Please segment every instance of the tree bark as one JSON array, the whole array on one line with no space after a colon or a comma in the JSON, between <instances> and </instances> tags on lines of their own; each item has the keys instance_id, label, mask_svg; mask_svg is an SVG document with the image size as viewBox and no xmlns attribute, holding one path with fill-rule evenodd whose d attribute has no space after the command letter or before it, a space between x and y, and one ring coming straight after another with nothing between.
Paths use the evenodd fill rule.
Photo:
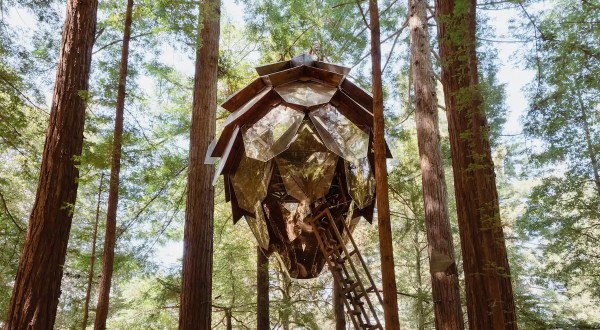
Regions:
<instances>
[{"instance_id":1,"label":"tree bark","mask_svg":"<svg viewBox=\"0 0 600 330\"><path fill-rule=\"evenodd\" d=\"M126 91L126 82L128 69L129 49L129 44L131 35L132 13L134 4L132 0L127 0L127 5L125 19L124 33L117 94L114 134L113 138L111 172L109 186L109 190L103 259L102 269L94 327L95 330L105 330L107 320L112 277L114 265L114 257L116 241L116 221L118 205L119 183L119 179L121 163L122 143L123 128Z\"/></svg>"},{"instance_id":2,"label":"tree bark","mask_svg":"<svg viewBox=\"0 0 600 330\"><path fill-rule=\"evenodd\" d=\"M596 189L598 195L600 198L600 168L594 146L594 142L593 140L587 113L584 103L579 90L573 91L575 89L572 89L573 94L577 97L579 107L581 123L583 127L587 150L589 155L592 172L594 177L594 181Z\"/></svg>"},{"instance_id":3,"label":"tree bark","mask_svg":"<svg viewBox=\"0 0 600 330\"><path fill-rule=\"evenodd\" d=\"M424 206L427 232L429 258L436 329L464 329L464 324L461 307L458 276L455 261L452 233L449 216L444 167L440 142L439 125L437 104L436 83L432 66L429 34L427 25L426 0L409 0L409 8L410 12L409 23L410 31L411 71L413 79L417 135L420 160Z\"/></svg>"},{"instance_id":4,"label":"tree bark","mask_svg":"<svg viewBox=\"0 0 600 330\"><path fill-rule=\"evenodd\" d=\"M84 315L82 325L82 329L85 330L87 327L89 312L89 305L91 297L91 289L93 281L94 274L94 270L96 255L96 247L97 235L99 220L101 197L103 185L104 173L101 173L100 181L97 200L96 211L93 233L92 242L92 247L90 261L90 268L88 276L84 308Z\"/></svg>"},{"instance_id":5,"label":"tree bark","mask_svg":"<svg viewBox=\"0 0 600 330\"><path fill-rule=\"evenodd\" d=\"M517 329L514 301L507 254L499 210L499 203L489 140L487 119L482 107L481 95L478 89L478 78L475 30L476 25L475 0L436 0L436 10L443 85L451 148L459 226L464 269L469 327L473 329Z\"/></svg>"},{"instance_id":6,"label":"tree bark","mask_svg":"<svg viewBox=\"0 0 600 330\"><path fill-rule=\"evenodd\" d=\"M214 190L212 185L213 165L205 165L203 161L209 145L214 138L216 122L217 79L220 26L220 0L202 0L200 14L203 27L199 30L194 87L191 131L190 132L190 148L186 213L185 222L181 301L179 324L179 329L211 329L211 320L213 245Z\"/></svg>"},{"instance_id":7,"label":"tree bark","mask_svg":"<svg viewBox=\"0 0 600 330\"><path fill-rule=\"evenodd\" d=\"M52 329L55 320L66 252L78 187L77 179L79 174L75 157L80 156L82 150L86 100L80 93L87 91L96 25L97 0L68 0L66 16L48 129L42 157L39 182L24 244L7 316L5 329Z\"/></svg>"},{"instance_id":8,"label":"tree bark","mask_svg":"<svg viewBox=\"0 0 600 330\"><path fill-rule=\"evenodd\" d=\"M382 87L381 56L379 13L377 0L369 0L371 40L372 78L374 126L374 139L375 167L377 214L378 221L383 293L383 307L386 330L396 330L400 328L399 321L397 295L397 289L394 264L388 190L388 176L386 162L386 150L384 136L383 94Z\"/></svg>"},{"instance_id":9,"label":"tree bark","mask_svg":"<svg viewBox=\"0 0 600 330\"><path fill-rule=\"evenodd\" d=\"M257 247L257 330L270 330L269 305L269 260L260 247Z\"/></svg>"},{"instance_id":10,"label":"tree bark","mask_svg":"<svg viewBox=\"0 0 600 330\"><path fill-rule=\"evenodd\" d=\"M333 302L334 314L335 318L336 330L346 330L346 322L344 308L344 297L340 286L338 282L333 278Z\"/></svg>"}]
</instances>

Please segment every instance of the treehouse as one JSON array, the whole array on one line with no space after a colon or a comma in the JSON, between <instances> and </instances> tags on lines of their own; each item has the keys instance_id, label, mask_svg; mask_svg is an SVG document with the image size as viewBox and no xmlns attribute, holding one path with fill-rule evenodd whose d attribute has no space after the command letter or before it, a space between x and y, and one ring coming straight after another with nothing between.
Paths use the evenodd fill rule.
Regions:
<instances>
[{"instance_id":1,"label":"treehouse","mask_svg":"<svg viewBox=\"0 0 600 330\"><path fill-rule=\"evenodd\" d=\"M213 165L220 158L214 182L223 174L226 200L231 203L234 223L244 217L261 247L267 253L278 253L292 278L304 279L318 276L326 262L326 252L315 232L314 219L328 216L343 235L341 241L347 241L349 234L361 217L372 222L375 198L375 185L372 146L372 96L346 78L350 68L318 61L305 54L289 60L255 68L260 77L225 101L221 106L231 113L225 121L221 135L209 147L206 162ZM335 243L335 237L328 240Z\"/></svg>"}]
</instances>

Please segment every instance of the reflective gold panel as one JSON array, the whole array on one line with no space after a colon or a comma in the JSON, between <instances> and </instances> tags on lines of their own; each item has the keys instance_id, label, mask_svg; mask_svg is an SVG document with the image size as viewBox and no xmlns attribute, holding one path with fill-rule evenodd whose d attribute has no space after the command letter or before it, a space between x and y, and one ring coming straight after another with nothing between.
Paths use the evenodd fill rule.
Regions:
<instances>
[{"instance_id":1,"label":"reflective gold panel","mask_svg":"<svg viewBox=\"0 0 600 330\"><path fill-rule=\"evenodd\" d=\"M324 146L317 135L314 127L310 121L304 121L298 132L298 134L288 149L275 158L280 173L287 193L299 201L303 201L307 200L312 202L326 195L329 190L335 170L338 157Z\"/></svg>"},{"instance_id":2,"label":"reflective gold panel","mask_svg":"<svg viewBox=\"0 0 600 330\"><path fill-rule=\"evenodd\" d=\"M269 235L265 217L262 208L261 203L257 201L256 208L255 217L244 216L260 247L268 251L269 243Z\"/></svg>"},{"instance_id":3,"label":"reflective gold panel","mask_svg":"<svg viewBox=\"0 0 600 330\"><path fill-rule=\"evenodd\" d=\"M266 114L265 116L252 125L242 127L243 138L246 156L255 159L265 162L271 159L288 148L298 129L304 117L303 113L283 105L279 105Z\"/></svg>"},{"instance_id":4,"label":"reflective gold panel","mask_svg":"<svg viewBox=\"0 0 600 330\"><path fill-rule=\"evenodd\" d=\"M311 81L306 82L298 81L289 83L274 88L275 90L287 103L296 104L307 107L329 102L335 93L337 88Z\"/></svg>"},{"instance_id":5,"label":"reflective gold panel","mask_svg":"<svg viewBox=\"0 0 600 330\"><path fill-rule=\"evenodd\" d=\"M368 152L369 136L367 129L361 129L340 113L336 107L330 104L327 104L309 113L309 117L313 122L322 140L329 149L346 160L353 162L359 159L366 157Z\"/></svg>"},{"instance_id":6,"label":"reflective gold panel","mask_svg":"<svg viewBox=\"0 0 600 330\"><path fill-rule=\"evenodd\" d=\"M348 191L357 206L361 209L372 203L373 201L375 190L375 179L370 169L368 158L364 157L355 162L345 162L345 169Z\"/></svg>"},{"instance_id":7,"label":"reflective gold panel","mask_svg":"<svg viewBox=\"0 0 600 330\"><path fill-rule=\"evenodd\" d=\"M239 207L251 213L255 213L255 206L257 202L261 202L266 196L269 182L271 177L273 167L272 162L264 162L254 159L242 155L240 162L235 172L231 177L231 181Z\"/></svg>"}]
</instances>

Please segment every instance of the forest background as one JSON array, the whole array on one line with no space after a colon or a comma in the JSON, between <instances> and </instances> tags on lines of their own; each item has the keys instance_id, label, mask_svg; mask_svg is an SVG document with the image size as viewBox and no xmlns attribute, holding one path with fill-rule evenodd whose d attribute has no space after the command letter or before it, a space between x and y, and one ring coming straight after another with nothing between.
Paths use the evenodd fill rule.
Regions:
<instances>
[{"instance_id":1,"label":"forest background","mask_svg":"<svg viewBox=\"0 0 600 330\"><path fill-rule=\"evenodd\" d=\"M593 0L513 1L481 1L478 5L478 48L485 107L491 126L491 138L520 327L524 329L600 328L600 190L598 159L600 148L600 66L599 62L600 4ZM177 327L188 150L198 6L192 1L140 0L135 2L125 116L125 127L115 268L107 328L113 329L172 329ZM0 325L5 317L37 183L64 18L64 2L47 0L5 0L0 5ZM237 2L224 1L219 62L219 102L256 77L252 67L307 52L353 68L350 78L370 91L369 37L354 1L297 1L246 0ZM389 162L392 216L401 322L406 329L430 329L433 321L421 185L411 88L406 2L387 0L380 2L381 14L387 135L395 158ZM56 329L82 328L87 293L95 302L102 249L116 95L125 1L100 1L89 92L84 95L88 103L83 154L80 160L80 185L69 242ZM234 328L249 329L255 328L256 243L245 222L233 226L221 183L216 186L213 298L215 328L225 328L225 317L231 316ZM327 272L313 281L290 281L273 258L270 271L271 323L274 328L332 329L332 278ZM361 224L355 234L376 278L380 279L376 225ZM455 244L458 240L444 108L440 103L441 126ZM86 291L92 263L96 263L90 293ZM435 20L431 17L430 32L435 36ZM225 110L218 111L219 122L225 118ZM99 224L97 240L93 237L95 224ZM97 251L92 259L93 241Z\"/></svg>"}]
</instances>

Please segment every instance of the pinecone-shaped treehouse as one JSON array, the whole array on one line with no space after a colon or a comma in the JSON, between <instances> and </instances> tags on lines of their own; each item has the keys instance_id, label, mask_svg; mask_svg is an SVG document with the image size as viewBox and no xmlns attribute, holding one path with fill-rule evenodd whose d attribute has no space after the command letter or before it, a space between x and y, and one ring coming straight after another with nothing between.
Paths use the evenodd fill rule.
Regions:
<instances>
[{"instance_id":1,"label":"pinecone-shaped treehouse","mask_svg":"<svg viewBox=\"0 0 600 330\"><path fill-rule=\"evenodd\" d=\"M346 78L350 68L318 61L305 54L289 60L255 68L260 77L230 97L222 106L231 113L224 124L221 136L211 144L206 159L206 163L216 163L217 158L221 158L215 177L224 176L226 201L231 202L234 223L244 216L261 247L266 253L279 253L291 277L301 279L317 277L324 266L325 260L312 228L308 221L326 208L341 227L343 221L352 229L361 216L372 222L374 207L375 187L372 145L372 96Z\"/></svg>"}]
</instances>

